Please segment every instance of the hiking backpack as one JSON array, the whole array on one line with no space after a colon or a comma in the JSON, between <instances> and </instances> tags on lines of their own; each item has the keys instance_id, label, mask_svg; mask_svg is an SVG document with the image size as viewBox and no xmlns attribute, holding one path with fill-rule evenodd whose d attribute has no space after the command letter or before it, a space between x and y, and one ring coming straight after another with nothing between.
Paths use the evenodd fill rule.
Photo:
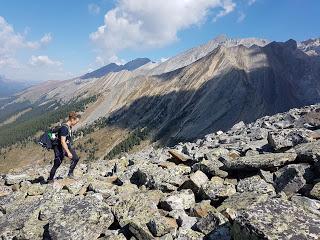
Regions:
<instances>
[{"instance_id":1,"label":"hiking backpack","mask_svg":"<svg viewBox=\"0 0 320 240\"><path fill-rule=\"evenodd\" d=\"M59 144L60 140L58 136L60 130L62 126L66 126L66 124L61 124L61 125L48 130L40 137L38 143L44 148L48 150L50 150L52 149ZM69 135L70 134L70 130L69 126L67 126L69 131Z\"/></svg>"}]
</instances>

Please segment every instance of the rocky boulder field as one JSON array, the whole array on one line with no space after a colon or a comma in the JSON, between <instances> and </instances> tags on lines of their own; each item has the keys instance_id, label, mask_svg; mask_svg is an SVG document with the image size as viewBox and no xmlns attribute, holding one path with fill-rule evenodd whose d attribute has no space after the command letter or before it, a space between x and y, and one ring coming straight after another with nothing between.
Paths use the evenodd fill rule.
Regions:
<instances>
[{"instance_id":1,"label":"rocky boulder field","mask_svg":"<svg viewBox=\"0 0 320 240\"><path fill-rule=\"evenodd\" d=\"M128 155L110 161L102 160L86 164L79 164L75 173L76 179L65 178L68 166L64 165L58 171L57 179L52 183L45 183L51 166L33 167L20 172L3 175L0 179L0 239L137 239L141 240L150 239L170 239L252 240L265 239L320 240L320 139L320 105L313 105L272 116L263 117L250 124L241 122L235 125L227 132L218 132L210 134L192 143L182 143L172 148L156 148L151 146L140 152Z\"/></svg>"}]
</instances>

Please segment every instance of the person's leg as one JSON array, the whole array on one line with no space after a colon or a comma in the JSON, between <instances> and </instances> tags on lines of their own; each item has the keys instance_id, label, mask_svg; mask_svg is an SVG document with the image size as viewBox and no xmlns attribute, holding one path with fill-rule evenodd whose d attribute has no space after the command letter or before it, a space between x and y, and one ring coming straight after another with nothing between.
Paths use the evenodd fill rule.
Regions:
<instances>
[{"instance_id":1,"label":"person's leg","mask_svg":"<svg viewBox=\"0 0 320 240\"><path fill-rule=\"evenodd\" d=\"M78 156L74 148L70 148L71 153L73 157L72 157L70 166L68 174L68 176L73 177L73 172L80 158Z\"/></svg>"},{"instance_id":2,"label":"person's leg","mask_svg":"<svg viewBox=\"0 0 320 240\"><path fill-rule=\"evenodd\" d=\"M48 180L53 180L54 178L54 176L57 170L61 164L64 157L63 151L62 147L56 146L54 148L54 153L55 157L54 160L54 164L50 172L50 174Z\"/></svg>"}]
</instances>

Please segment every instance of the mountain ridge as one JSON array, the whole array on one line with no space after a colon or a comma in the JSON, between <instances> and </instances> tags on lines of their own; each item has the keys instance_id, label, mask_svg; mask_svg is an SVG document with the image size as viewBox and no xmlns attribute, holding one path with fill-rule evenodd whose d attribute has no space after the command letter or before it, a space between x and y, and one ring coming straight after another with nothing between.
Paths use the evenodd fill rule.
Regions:
<instances>
[{"instance_id":1,"label":"mountain ridge","mask_svg":"<svg viewBox=\"0 0 320 240\"><path fill-rule=\"evenodd\" d=\"M115 63L111 63L96 70L86 74L80 77L80 79L98 78L107 75L108 73L115 72L119 72L125 70L132 71L150 62L151 62L151 60L147 58L137 58L131 61L130 61L123 65L119 65Z\"/></svg>"}]
</instances>

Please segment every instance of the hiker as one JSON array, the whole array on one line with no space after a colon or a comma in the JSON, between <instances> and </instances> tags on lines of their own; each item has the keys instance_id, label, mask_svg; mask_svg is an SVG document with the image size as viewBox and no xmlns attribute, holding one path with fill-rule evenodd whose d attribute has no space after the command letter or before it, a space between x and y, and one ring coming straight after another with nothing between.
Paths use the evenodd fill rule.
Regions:
<instances>
[{"instance_id":1,"label":"hiker","mask_svg":"<svg viewBox=\"0 0 320 240\"><path fill-rule=\"evenodd\" d=\"M75 151L75 150L72 145L73 141L72 136L72 127L73 127L78 123L80 119L80 115L75 112L70 112L69 115L67 122L62 124L58 131L58 143L54 146L53 147L55 159L54 157L54 164L50 172L50 175L48 179L48 182L52 182L57 169L58 169L62 162L65 156L69 158L71 160L70 169L69 167L68 177L73 178L74 178L73 172L79 160L79 158Z\"/></svg>"}]
</instances>

